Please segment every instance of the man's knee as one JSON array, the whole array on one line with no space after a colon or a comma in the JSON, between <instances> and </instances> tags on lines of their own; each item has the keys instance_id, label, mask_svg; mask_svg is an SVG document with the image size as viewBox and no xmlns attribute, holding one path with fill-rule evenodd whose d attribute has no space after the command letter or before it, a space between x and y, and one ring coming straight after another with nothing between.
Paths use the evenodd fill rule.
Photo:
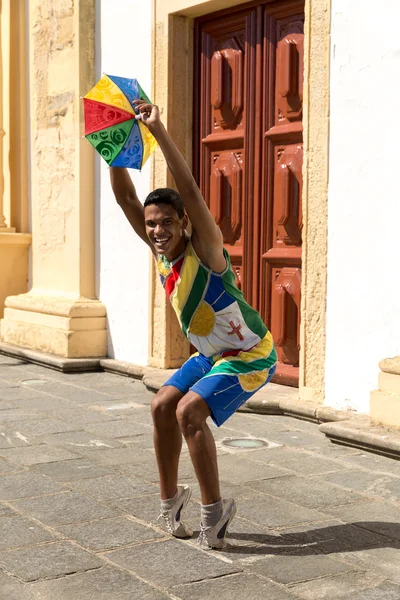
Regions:
<instances>
[{"instance_id":1,"label":"man's knee","mask_svg":"<svg viewBox=\"0 0 400 600\"><path fill-rule=\"evenodd\" d=\"M198 397L191 397L187 395L179 401L176 411L176 417L182 433L186 437L192 435L197 431L202 428L209 414L205 401Z\"/></svg>"},{"instance_id":2,"label":"man's knee","mask_svg":"<svg viewBox=\"0 0 400 600\"><path fill-rule=\"evenodd\" d=\"M154 424L159 425L168 425L172 421L176 421L176 408L179 401L183 394L176 389L168 387L162 387L159 391L153 398L151 404L151 410Z\"/></svg>"}]
</instances>

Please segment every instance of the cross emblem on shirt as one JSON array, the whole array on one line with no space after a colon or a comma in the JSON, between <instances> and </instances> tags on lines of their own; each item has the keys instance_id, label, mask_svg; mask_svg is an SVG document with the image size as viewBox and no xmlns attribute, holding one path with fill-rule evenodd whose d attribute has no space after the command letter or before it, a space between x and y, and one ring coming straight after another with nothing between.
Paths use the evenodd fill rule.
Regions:
<instances>
[{"instance_id":1,"label":"cross emblem on shirt","mask_svg":"<svg viewBox=\"0 0 400 600\"><path fill-rule=\"evenodd\" d=\"M228 331L228 335L234 335L236 334L238 336L239 340L243 341L245 339L240 331L242 329L242 325L235 325L233 321L229 321L231 322L229 323L232 328L232 329L229 333Z\"/></svg>"}]
</instances>

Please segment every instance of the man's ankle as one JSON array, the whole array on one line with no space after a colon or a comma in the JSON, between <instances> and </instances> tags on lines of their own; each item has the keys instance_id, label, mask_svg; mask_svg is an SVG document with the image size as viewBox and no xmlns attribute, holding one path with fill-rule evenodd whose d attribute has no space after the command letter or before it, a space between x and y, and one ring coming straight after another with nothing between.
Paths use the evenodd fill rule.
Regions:
<instances>
[{"instance_id":1,"label":"man's ankle","mask_svg":"<svg viewBox=\"0 0 400 600\"><path fill-rule=\"evenodd\" d=\"M222 500L206 505L201 505L201 522L203 526L207 528L212 527L217 524L222 515Z\"/></svg>"},{"instance_id":2,"label":"man's ankle","mask_svg":"<svg viewBox=\"0 0 400 600\"><path fill-rule=\"evenodd\" d=\"M165 499L161 498L161 504L162 510L170 510L174 504L177 498L178 494L178 487L174 495L170 497Z\"/></svg>"}]
</instances>

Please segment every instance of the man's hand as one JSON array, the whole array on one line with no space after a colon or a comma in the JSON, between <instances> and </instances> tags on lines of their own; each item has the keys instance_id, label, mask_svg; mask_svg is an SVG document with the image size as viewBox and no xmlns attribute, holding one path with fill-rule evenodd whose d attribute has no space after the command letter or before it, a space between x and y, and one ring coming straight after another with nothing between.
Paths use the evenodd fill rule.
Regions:
<instances>
[{"instance_id":1,"label":"man's hand","mask_svg":"<svg viewBox=\"0 0 400 600\"><path fill-rule=\"evenodd\" d=\"M133 107L139 111L139 114L136 115L136 119L140 120L148 127L150 131L154 128L161 124L160 113L158 106L153 104L150 104L143 100L135 100L133 103Z\"/></svg>"}]
</instances>

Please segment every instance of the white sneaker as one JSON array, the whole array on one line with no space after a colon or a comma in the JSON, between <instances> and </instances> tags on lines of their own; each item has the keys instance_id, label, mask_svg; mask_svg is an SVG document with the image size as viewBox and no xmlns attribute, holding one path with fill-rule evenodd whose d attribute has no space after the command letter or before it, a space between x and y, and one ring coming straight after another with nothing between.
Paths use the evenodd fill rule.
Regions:
<instances>
[{"instance_id":1,"label":"white sneaker","mask_svg":"<svg viewBox=\"0 0 400 600\"><path fill-rule=\"evenodd\" d=\"M182 538L191 537L193 534L193 530L188 526L181 522L181 513L187 505L191 496L191 488L187 485L178 485L178 491L177 498L173 506L170 510L162 511L158 518L164 520L166 529L173 537Z\"/></svg>"},{"instance_id":2,"label":"white sneaker","mask_svg":"<svg viewBox=\"0 0 400 600\"><path fill-rule=\"evenodd\" d=\"M215 526L206 528L202 524L197 542L202 548L208 550L225 548L227 544L225 537L227 533L227 529L230 523L236 514L236 505L234 499L222 499L222 506L223 508L221 517Z\"/></svg>"}]
</instances>

